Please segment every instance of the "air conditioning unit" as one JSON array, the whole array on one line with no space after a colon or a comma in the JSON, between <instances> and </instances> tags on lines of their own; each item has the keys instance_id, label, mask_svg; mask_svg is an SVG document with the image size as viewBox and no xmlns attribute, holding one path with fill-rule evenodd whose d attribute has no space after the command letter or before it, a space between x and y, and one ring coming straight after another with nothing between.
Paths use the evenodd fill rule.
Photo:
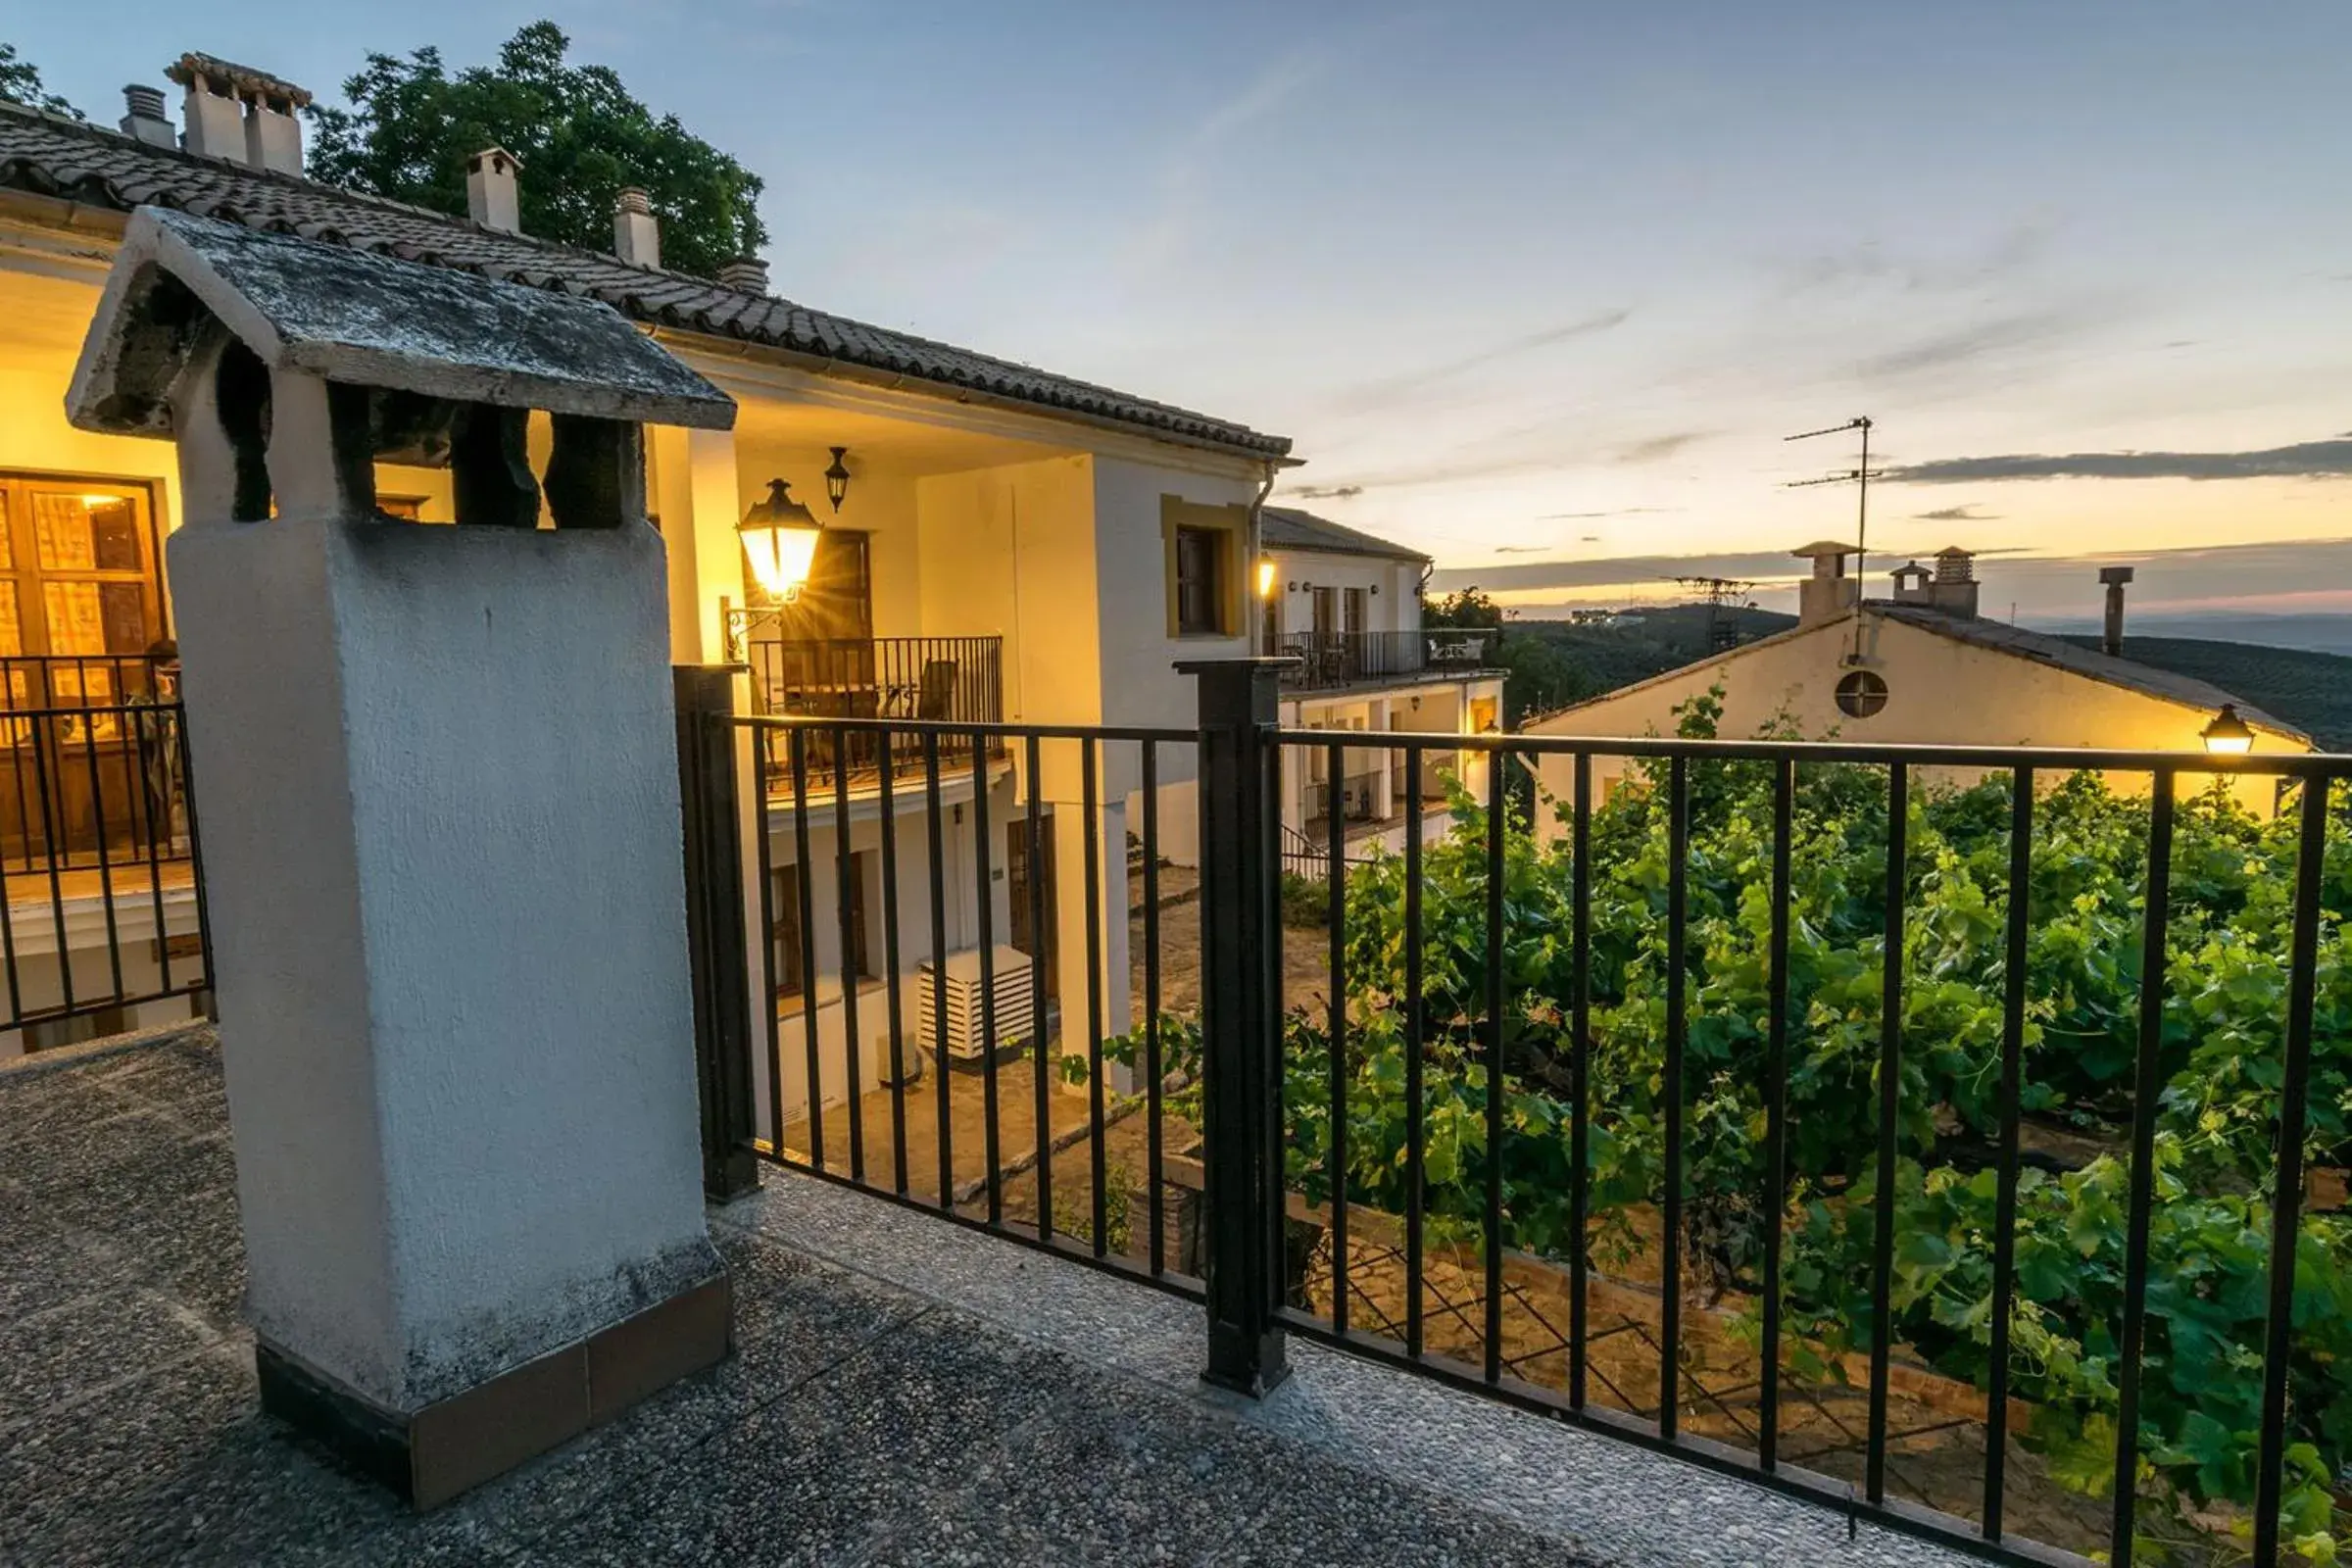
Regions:
<instances>
[{"instance_id":1,"label":"air conditioning unit","mask_svg":"<svg viewBox=\"0 0 2352 1568\"><path fill-rule=\"evenodd\" d=\"M979 950L951 953L944 963L944 985L938 968L929 959L918 964L917 1023L921 1048L936 1054L941 1038L940 1011L944 1000L947 1050L950 1059L977 1063L983 1059L985 1047ZM997 1047L1001 1057L1029 1039L1034 1025L1033 966L1027 956L1010 947L998 944L990 953Z\"/></svg>"}]
</instances>

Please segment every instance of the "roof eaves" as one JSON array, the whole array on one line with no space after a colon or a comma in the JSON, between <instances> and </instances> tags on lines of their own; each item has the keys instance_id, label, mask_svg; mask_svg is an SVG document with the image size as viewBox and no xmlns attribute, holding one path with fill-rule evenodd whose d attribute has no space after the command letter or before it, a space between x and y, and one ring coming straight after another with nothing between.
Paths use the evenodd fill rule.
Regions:
<instances>
[{"instance_id":1,"label":"roof eaves","mask_svg":"<svg viewBox=\"0 0 2352 1568\"><path fill-rule=\"evenodd\" d=\"M317 223L318 235L358 250L386 250L407 260L594 297L639 319L721 338L747 338L948 388L974 388L1022 407L1054 409L1185 444L1264 461L1288 458L1291 440L1160 403L914 336L841 318L674 272L636 268L609 256L489 230L465 220L392 199L337 189L299 177L135 141L111 130L9 103L0 105L0 133L15 122L54 132L72 144L49 159L0 153L0 183L125 211L150 203L276 232L299 232L305 220ZM356 232L345 214L379 214L396 232L371 236ZM291 217L259 198L270 192L285 209L321 209L314 219Z\"/></svg>"}]
</instances>

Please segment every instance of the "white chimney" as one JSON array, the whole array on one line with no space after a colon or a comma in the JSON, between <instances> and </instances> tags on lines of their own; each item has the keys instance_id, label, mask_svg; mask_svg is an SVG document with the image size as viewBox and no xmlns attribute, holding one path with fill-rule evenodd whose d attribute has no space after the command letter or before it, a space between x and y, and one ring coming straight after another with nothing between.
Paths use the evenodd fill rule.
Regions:
<instances>
[{"instance_id":1,"label":"white chimney","mask_svg":"<svg viewBox=\"0 0 2352 1568\"><path fill-rule=\"evenodd\" d=\"M502 147L492 145L468 158L466 183L468 214L472 220L484 227L508 233L519 233L518 159Z\"/></svg>"},{"instance_id":2,"label":"white chimney","mask_svg":"<svg viewBox=\"0 0 2352 1568\"><path fill-rule=\"evenodd\" d=\"M1978 615L1980 585L1974 576L1972 552L1953 545L1936 553L1934 582L1929 587L1930 602L1937 609L1959 617L1973 618Z\"/></svg>"},{"instance_id":3,"label":"white chimney","mask_svg":"<svg viewBox=\"0 0 2352 1568\"><path fill-rule=\"evenodd\" d=\"M1856 553L1855 546L1821 540L1792 552L1793 557L1811 562L1811 575L1799 583L1799 625L1810 626L1832 622L1852 610L1858 600L1859 581L1846 573L1846 559Z\"/></svg>"},{"instance_id":4,"label":"white chimney","mask_svg":"<svg viewBox=\"0 0 2352 1568\"><path fill-rule=\"evenodd\" d=\"M716 280L720 285L745 292L765 295L768 289L768 277L766 265L762 260L753 257L743 257L728 261L720 267Z\"/></svg>"},{"instance_id":5,"label":"white chimney","mask_svg":"<svg viewBox=\"0 0 2352 1568\"><path fill-rule=\"evenodd\" d=\"M648 193L639 187L624 187L618 194L614 216L614 254L626 264L648 269L660 269L660 220L652 214Z\"/></svg>"},{"instance_id":6,"label":"white chimney","mask_svg":"<svg viewBox=\"0 0 2352 1568\"><path fill-rule=\"evenodd\" d=\"M126 113L119 123L123 134L145 144L169 148L177 147L177 134L167 116L165 95L162 89L142 84L131 84L123 86Z\"/></svg>"},{"instance_id":7,"label":"white chimney","mask_svg":"<svg viewBox=\"0 0 2352 1568\"><path fill-rule=\"evenodd\" d=\"M296 176L303 172L303 147L299 112L313 97L307 90L259 71L197 53L187 53L166 71L167 77L184 88L182 144L187 151ZM131 111L124 122L124 131L146 141L156 139L143 124L140 95L150 90L125 88Z\"/></svg>"}]
</instances>

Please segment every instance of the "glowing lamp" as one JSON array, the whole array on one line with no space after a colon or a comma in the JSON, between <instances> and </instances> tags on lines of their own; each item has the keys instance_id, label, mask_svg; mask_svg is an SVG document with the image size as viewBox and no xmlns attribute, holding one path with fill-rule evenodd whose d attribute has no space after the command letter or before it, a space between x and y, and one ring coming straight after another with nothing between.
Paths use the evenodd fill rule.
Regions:
<instances>
[{"instance_id":1,"label":"glowing lamp","mask_svg":"<svg viewBox=\"0 0 2352 1568\"><path fill-rule=\"evenodd\" d=\"M2255 732L2238 716L2233 704L2225 703L2217 714L2201 731L2203 746L2210 755L2244 755L2250 752Z\"/></svg>"},{"instance_id":2,"label":"glowing lamp","mask_svg":"<svg viewBox=\"0 0 2352 1568\"><path fill-rule=\"evenodd\" d=\"M755 578L766 593L783 602L794 602L808 578L822 525L809 510L790 497L788 482L778 477L769 480L769 496L749 509L737 528Z\"/></svg>"},{"instance_id":3,"label":"glowing lamp","mask_svg":"<svg viewBox=\"0 0 2352 1568\"><path fill-rule=\"evenodd\" d=\"M830 448L832 464L824 472L827 494L833 514L838 514L845 500L851 477L845 463L846 447L837 446Z\"/></svg>"},{"instance_id":4,"label":"glowing lamp","mask_svg":"<svg viewBox=\"0 0 2352 1568\"><path fill-rule=\"evenodd\" d=\"M1260 598L1271 598L1275 592L1277 577L1276 563L1270 558L1260 558L1256 567L1256 589Z\"/></svg>"}]
</instances>

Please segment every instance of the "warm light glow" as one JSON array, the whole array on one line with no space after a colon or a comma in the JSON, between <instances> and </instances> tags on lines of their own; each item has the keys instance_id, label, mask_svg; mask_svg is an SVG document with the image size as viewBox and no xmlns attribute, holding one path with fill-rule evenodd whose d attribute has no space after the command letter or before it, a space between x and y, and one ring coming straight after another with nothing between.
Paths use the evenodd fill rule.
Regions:
<instances>
[{"instance_id":1,"label":"warm light glow","mask_svg":"<svg viewBox=\"0 0 2352 1568\"><path fill-rule=\"evenodd\" d=\"M769 595L786 603L796 599L808 578L822 526L808 509L790 498L788 482L779 478L769 481L769 497L748 510L737 529L755 581Z\"/></svg>"},{"instance_id":2,"label":"warm light glow","mask_svg":"<svg viewBox=\"0 0 2352 1568\"><path fill-rule=\"evenodd\" d=\"M1269 558L1261 558L1256 566L1256 583L1258 595L1262 598L1271 598L1275 590L1277 573L1275 562Z\"/></svg>"},{"instance_id":3,"label":"warm light glow","mask_svg":"<svg viewBox=\"0 0 2352 1568\"><path fill-rule=\"evenodd\" d=\"M2243 755L2250 752L2254 737L2253 731L2238 717L2233 704L2224 704L2219 712L2201 732L2204 746L2209 755Z\"/></svg>"}]
</instances>

